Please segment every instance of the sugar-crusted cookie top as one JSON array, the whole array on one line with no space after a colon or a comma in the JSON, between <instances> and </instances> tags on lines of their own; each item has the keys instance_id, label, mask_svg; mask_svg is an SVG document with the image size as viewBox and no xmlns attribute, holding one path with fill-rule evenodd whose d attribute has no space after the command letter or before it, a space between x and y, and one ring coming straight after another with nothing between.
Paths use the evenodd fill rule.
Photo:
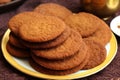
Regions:
<instances>
[{"instance_id":1,"label":"sugar-crusted cookie top","mask_svg":"<svg viewBox=\"0 0 120 80\"><path fill-rule=\"evenodd\" d=\"M87 46L83 43L81 44L83 45L78 52L74 55L70 57L62 59L63 60L49 60L43 59L39 57L38 57L33 54L32 55L33 60L34 60L40 65L45 67L49 69L56 70L66 70L71 69L75 67L80 65L86 57L87 55Z\"/></svg>"},{"instance_id":2,"label":"sugar-crusted cookie top","mask_svg":"<svg viewBox=\"0 0 120 80\"><path fill-rule=\"evenodd\" d=\"M45 4L41 4L34 9L35 12L38 12L45 15L55 16L64 20L65 18L72 14L72 12L70 10L63 6L58 4L52 3L43 3Z\"/></svg>"},{"instance_id":3,"label":"sugar-crusted cookie top","mask_svg":"<svg viewBox=\"0 0 120 80\"><path fill-rule=\"evenodd\" d=\"M91 14L83 12L79 12L81 13L71 15L67 18L66 18L65 22L72 28L78 31L79 31L79 32L82 36L83 37L89 36L90 35L94 33L94 32L100 27L102 26L99 26L99 20L101 20L97 17Z\"/></svg>"},{"instance_id":4,"label":"sugar-crusted cookie top","mask_svg":"<svg viewBox=\"0 0 120 80\"><path fill-rule=\"evenodd\" d=\"M84 40L88 47L88 52L90 55L89 61L88 62L84 68L85 69L90 69L95 67L101 64L105 59L107 54L106 51L105 47L98 42L94 40L88 39L84 39Z\"/></svg>"},{"instance_id":5,"label":"sugar-crusted cookie top","mask_svg":"<svg viewBox=\"0 0 120 80\"><path fill-rule=\"evenodd\" d=\"M16 35L18 35L18 28L22 26L23 24L30 23L36 18L37 18L41 15L39 13L33 12L24 12L20 13L14 16L9 20L8 25L8 26L12 32Z\"/></svg>"},{"instance_id":6,"label":"sugar-crusted cookie top","mask_svg":"<svg viewBox=\"0 0 120 80\"><path fill-rule=\"evenodd\" d=\"M33 21L32 19L30 23L23 24L19 29L19 34L22 39L30 42L42 42L54 39L55 38L58 36L65 30L66 26L66 25L63 21L56 17L50 16L44 16L42 15L38 18L34 18Z\"/></svg>"},{"instance_id":7,"label":"sugar-crusted cookie top","mask_svg":"<svg viewBox=\"0 0 120 80\"><path fill-rule=\"evenodd\" d=\"M37 49L34 50L33 48L32 52L38 56L41 57L49 59L63 59L63 58L71 56L75 54L80 48L81 46L82 48L82 44L83 42L81 36L79 33L73 30L71 31L72 33L71 34L66 41L62 44L58 46L48 49L44 50L39 49L35 50Z\"/></svg>"}]
</instances>

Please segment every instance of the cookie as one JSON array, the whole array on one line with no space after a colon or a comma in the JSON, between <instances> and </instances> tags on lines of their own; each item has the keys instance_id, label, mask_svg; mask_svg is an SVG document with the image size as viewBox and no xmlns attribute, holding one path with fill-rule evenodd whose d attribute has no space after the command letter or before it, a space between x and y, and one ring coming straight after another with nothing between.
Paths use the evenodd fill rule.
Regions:
<instances>
[{"instance_id":1,"label":"cookie","mask_svg":"<svg viewBox=\"0 0 120 80\"><path fill-rule=\"evenodd\" d=\"M41 4L34 9L34 11L44 15L53 16L55 16L63 20L65 19L70 15L72 15L72 12L65 7L58 4L52 3L43 3L45 4Z\"/></svg>"},{"instance_id":2,"label":"cookie","mask_svg":"<svg viewBox=\"0 0 120 80\"><path fill-rule=\"evenodd\" d=\"M4 4L9 2L13 0L0 0L0 4Z\"/></svg>"},{"instance_id":3,"label":"cookie","mask_svg":"<svg viewBox=\"0 0 120 80\"><path fill-rule=\"evenodd\" d=\"M14 16L9 20L8 25L8 26L13 33L18 36L18 28L22 26L22 25L27 23L30 24L34 21L32 20L36 20L40 15L39 13L33 12L23 12L21 13L20 13Z\"/></svg>"},{"instance_id":4,"label":"cookie","mask_svg":"<svg viewBox=\"0 0 120 80\"><path fill-rule=\"evenodd\" d=\"M112 33L109 27L106 23L101 20L99 21L100 25L99 23L100 26L97 31L93 34L85 38L91 39L97 41L104 46L109 42L112 36Z\"/></svg>"},{"instance_id":5,"label":"cookie","mask_svg":"<svg viewBox=\"0 0 120 80\"><path fill-rule=\"evenodd\" d=\"M87 39L84 39L84 40L88 47L88 52L90 55L89 61L88 62L84 67L84 69L90 69L95 67L99 65L106 59L106 55L107 55L105 47L99 43L95 41Z\"/></svg>"},{"instance_id":6,"label":"cookie","mask_svg":"<svg viewBox=\"0 0 120 80\"><path fill-rule=\"evenodd\" d=\"M42 15L38 18L33 20L32 23L26 24L28 23L21 25L23 26L19 27L19 35L23 40L31 42L43 42L51 40L57 37L61 34L62 34L62 33L65 29L67 26L62 20L56 17L50 16L44 16Z\"/></svg>"},{"instance_id":7,"label":"cookie","mask_svg":"<svg viewBox=\"0 0 120 80\"><path fill-rule=\"evenodd\" d=\"M67 24L72 28L78 31L82 36L83 37L84 37L88 36L92 34L100 27L102 26L99 26L99 18L89 13L81 12L80 13L71 15L65 19L66 24Z\"/></svg>"},{"instance_id":8,"label":"cookie","mask_svg":"<svg viewBox=\"0 0 120 80\"><path fill-rule=\"evenodd\" d=\"M43 67L36 63L34 60L30 59L29 62L32 68L41 73L53 75L66 75L74 73L80 70L85 66L89 59L89 55L87 52L87 55L85 59L81 62L82 63L77 66L71 69L65 70L54 70Z\"/></svg>"},{"instance_id":9,"label":"cookie","mask_svg":"<svg viewBox=\"0 0 120 80\"><path fill-rule=\"evenodd\" d=\"M72 29L71 34L67 39L65 42L58 46L52 48L46 49L32 49L31 51L37 56L42 57L48 59L62 59L66 57L74 55L79 49L82 45L83 42L82 39L81 35L77 32L73 30Z\"/></svg>"},{"instance_id":10,"label":"cookie","mask_svg":"<svg viewBox=\"0 0 120 80\"><path fill-rule=\"evenodd\" d=\"M77 53L70 57L65 58L60 60L49 60L38 57L33 54L32 55L33 60L40 65L45 67L46 68L54 70L65 70L73 68L79 65L84 59L85 57L86 59L87 54L86 56L87 52L87 47L83 42L82 46L83 45Z\"/></svg>"},{"instance_id":11,"label":"cookie","mask_svg":"<svg viewBox=\"0 0 120 80\"><path fill-rule=\"evenodd\" d=\"M7 50L10 55L11 53L11 55L19 58L23 58L30 57L30 52L29 51L31 50L18 48L10 44L10 42L8 40L6 47Z\"/></svg>"},{"instance_id":12,"label":"cookie","mask_svg":"<svg viewBox=\"0 0 120 80\"><path fill-rule=\"evenodd\" d=\"M10 31L9 40L10 44L11 44L16 47L24 49L25 49L27 48L23 45L22 44L20 41L20 38L15 35L11 32Z\"/></svg>"},{"instance_id":13,"label":"cookie","mask_svg":"<svg viewBox=\"0 0 120 80\"><path fill-rule=\"evenodd\" d=\"M29 48L35 49L44 48L51 48L59 45L65 41L70 35L71 34L71 30L68 26L61 35L60 35L56 38L52 40L40 43L41 42L29 42L21 39L21 43L23 43L23 45Z\"/></svg>"}]
</instances>

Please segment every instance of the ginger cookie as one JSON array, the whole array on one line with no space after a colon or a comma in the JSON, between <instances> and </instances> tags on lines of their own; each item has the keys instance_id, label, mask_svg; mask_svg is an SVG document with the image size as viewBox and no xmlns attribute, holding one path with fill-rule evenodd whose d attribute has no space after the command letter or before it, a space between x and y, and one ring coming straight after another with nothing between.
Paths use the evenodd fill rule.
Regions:
<instances>
[{"instance_id":1,"label":"ginger cookie","mask_svg":"<svg viewBox=\"0 0 120 80\"><path fill-rule=\"evenodd\" d=\"M88 52L86 58L84 58L84 60L77 66L71 69L63 70L54 70L43 67L35 62L34 60L30 59L29 62L32 68L41 73L52 75L64 75L73 74L78 71L82 69L86 64L89 60L89 55Z\"/></svg>"},{"instance_id":2,"label":"ginger cookie","mask_svg":"<svg viewBox=\"0 0 120 80\"><path fill-rule=\"evenodd\" d=\"M90 69L95 67L99 65L106 59L106 55L107 55L105 47L99 43L93 40L88 39L84 39L84 40L88 47L88 52L90 55L90 57L88 62L84 67L84 69Z\"/></svg>"},{"instance_id":3,"label":"ginger cookie","mask_svg":"<svg viewBox=\"0 0 120 80\"><path fill-rule=\"evenodd\" d=\"M13 0L0 0L0 4L4 4L9 2Z\"/></svg>"},{"instance_id":4,"label":"ginger cookie","mask_svg":"<svg viewBox=\"0 0 120 80\"><path fill-rule=\"evenodd\" d=\"M23 45L22 44L20 41L20 37L19 39L16 35L13 34L15 33L10 32L9 39L10 44L11 44L16 47L26 49L24 48L28 48Z\"/></svg>"},{"instance_id":5,"label":"ginger cookie","mask_svg":"<svg viewBox=\"0 0 120 80\"><path fill-rule=\"evenodd\" d=\"M83 41L83 44L81 45L83 45L77 53L70 57L67 57L63 59L59 60L50 60L41 58L36 56L37 55L31 54L34 61L40 65L45 67L46 68L54 70L65 70L73 68L76 66L78 66L84 59L87 55L86 56L87 52L87 47Z\"/></svg>"},{"instance_id":6,"label":"ginger cookie","mask_svg":"<svg viewBox=\"0 0 120 80\"><path fill-rule=\"evenodd\" d=\"M32 20L37 20L37 18L41 15L39 13L33 12L23 12L21 13L20 13L14 16L9 20L8 25L8 26L13 33L18 36L18 31L19 27L23 26L22 25L27 23L30 24L34 21Z\"/></svg>"},{"instance_id":7,"label":"ginger cookie","mask_svg":"<svg viewBox=\"0 0 120 80\"><path fill-rule=\"evenodd\" d=\"M82 36L83 37L84 37L88 36L92 34L100 27L102 26L99 26L99 18L89 13L81 12L80 13L71 15L67 18L66 18L65 22L72 28L78 31Z\"/></svg>"},{"instance_id":8,"label":"ginger cookie","mask_svg":"<svg viewBox=\"0 0 120 80\"><path fill-rule=\"evenodd\" d=\"M58 36L58 37L54 39L49 41L43 42L39 43L41 42L30 42L22 40L21 39L21 43L24 43L22 44L29 48L35 49L44 48L51 48L59 45L65 41L70 35L71 33L71 29L68 27L67 27L62 34Z\"/></svg>"},{"instance_id":9,"label":"ginger cookie","mask_svg":"<svg viewBox=\"0 0 120 80\"><path fill-rule=\"evenodd\" d=\"M70 15L72 15L72 12L65 7L61 5L53 3L43 3L45 4L41 4L34 9L34 11L44 15L53 16L55 16L63 20L65 19Z\"/></svg>"},{"instance_id":10,"label":"ginger cookie","mask_svg":"<svg viewBox=\"0 0 120 80\"><path fill-rule=\"evenodd\" d=\"M59 36L64 31L67 26L62 20L56 17L52 16L44 16L42 15L38 18L33 20L32 23L26 24L28 23L21 25L23 26L19 27L19 35L23 40L31 42L43 42L51 40Z\"/></svg>"},{"instance_id":11,"label":"ginger cookie","mask_svg":"<svg viewBox=\"0 0 120 80\"><path fill-rule=\"evenodd\" d=\"M100 25L99 23L100 26L97 31L93 34L85 38L91 39L97 41L104 46L109 42L112 36L112 33L109 27L106 23L101 20L99 21Z\"/></svg>"},{"instance_id":12,"label":"ginger cookie","mask_svg":"<svg viewBox=\"0 0 120 80\"><path fill-rule=\"evenodd\" d=\"M48 59L62 59L66 57L74 55L79 49L82 45L83 42L82 39L81 35L77 32L73 30L72 29L71 34L67 39L67 40L60 45L52 48L46 49L33 49L31 50L36 56L41 57Z\"/></svg>"},{"instance_id":13,"label":"ginger cookie","mask_svg":"<svg viewBox=\"0 0 120 80\"><path fill-rule=\"evenodd\" d=\"M10 55L11 53L11 55L19 58L23 58L30 57L30 50L28 49L24 49L18 48L10 44L10 42L8 40L6 47L7 50Z\"/></svg>"}]
</instances>

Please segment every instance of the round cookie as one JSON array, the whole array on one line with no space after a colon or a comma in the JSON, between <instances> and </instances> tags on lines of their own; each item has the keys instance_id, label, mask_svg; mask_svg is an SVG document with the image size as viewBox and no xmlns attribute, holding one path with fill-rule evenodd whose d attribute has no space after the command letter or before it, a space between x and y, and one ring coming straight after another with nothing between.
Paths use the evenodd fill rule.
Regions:
<instances>
[{"instance_id":1,"label":"round cookie","mask_svg":"<svg viewBox=\"0 0 120 80\"><path fill-rule=\"evenodd\" d=\"M59 45L65 41L70 35L71 34L71 30L68 26L61 35L60 35L56 38L52 40L40 43L41 42L30 42L22 40L21 39L21 43L24 43L22 44L29 48L35 49L44 48L51 48Z\"/></svg>"},{"instance_id":2,"label":"round cookie","mask_svg":"<svg viewBox=\"0 0 120 80\"><path fill-rule=\"evenodd\" d=\"M34 21L32 20L37 20L37 18L41 15L39 13L33 12L24 12L20 13L14 16L9 20L8 25L8 26L13 33L17 36L18 36L18 31L19 27L23 26L22 25L27 23L30 24Z\"/></svg>"},{"instance_id":3,"label":"round cookie","mask_svg":"<svg viewBox=\"0 0 120 80\"><path fill-rule=\"evenodd\" d=\"M29 62L32 68L41 73L43 73L53 75L66 75L74 73L82 69L86 64L89 60L89 56L88 52L86 58L83 58L85 59L81 62L82 63L77 66L71 69L65 70L54 70L43 67L36 63L34 60L30 59Z\"/></svg>"},{"instance_id":4,"label":"round cookie","mask_svg":"<svg viewBox=\"0 0 120 80\"><path fill-rule=\"evenodd\" d=\"M32 49L31 51L37 56L42 57L48 59L62 59L66 57L74 55L79 49L82 45L83 42L80 34L77 32L73 30L72 29L71 34L67 39L65 42L58 46L52 48L46 49Z\"/></svg>"},{"instance_id":5,"label":"round cookie","mask_svg":"<svg viewBox=\"0 0 120 80\"><path fill-rule=\"evenodd\" d=\"M62 34L62 33L65 29L67 26L62 20L56 17L52 16L44 16L42 15L38 18L33 20L32 23L28 24L27 23L22 25L23 26L19 27L19 35L23 40L31 42L43 42L51 40L57 37L61 34Z\"/></svg>"},{"instance_id":6,"label":"round cookie","mask_svg":"<svg viewBox=\"0 0 120 80\"><path fill-rule=\"evenodd\" d=\"M77 53L70 57L65 58L60 60L51 60L45 59L38 57L33 54L32 55L33 60L40 65L46 68L54 70L65 70L73 68L79 65L84 59L87 55L86 56L87 52L87 47L83 41L83 44L81 45L83 45Z\"/></svg>"},{"instance_id":7,"label":"round cookie","mask_svg":"<svg viewBox=\"0 0 120 80\"><path fill-rule=\"evenodd\" d=\"M90 55L89 61L88 62L84 67L84 69L90 69L95 67L101 64L105 59L107 54L106 51L105 47L99 43L93 40L88 39L84 39L84 40L88 47L88 52Z\"/></svg>"},{"instance_id":8,"label":"round cookie","mask_svg":"<svg viewBox=\"0 0 120 80\"><path fill-rule=\"evenodd\" d=\"M112 36L112 33L109 27L106 23L101 20L100 22L100 26L97 31L93 34L85 38L91 39L97 41L104 46L109 42Z\"/></svg>"},{"instance_id":9,"label":"round cookie","mask_svg":"<svg viewBox=\"0 0 120 80\"><path fill-rule=\"evenodd\" d=\"M10 42L8 40L6 47L7 50L10 55L11 53L11 55L19 58L23 58L30 57L30 51L29 53L30 50L18 48L10 44Z\"/></svg>"},{"instance_id":10,"label":"round cookie","mask_svg":"<svg viewBox=\"0 0 120 80\"><path fill-rule=\"evenodd\" d=\"M99 26L99 20L101 20L97 17L89 13L81 12L80 13L71 15L67 18L66 18L65 22L72 28L78 31L82 36L83 37L84 37L88 36L92 34L100 27L102 26Z\"/></svg>"},{"instance_id":11,"label":"round cookie","mask_svg":"<svg viewBox=\"0 0 120 80\"><path fill-rule=\"evenodd\" d=\"M65 19L70 15L72 15L72 12L63 6L59 5L60 4L50 3L44 3L46 4L41 4L34 9L34 11L44 15L55 16L63 20Z\"/></svg>"},{"instance_id":12,"label":"round cookie","mask_svg":"<svg viewBox=\"0 0 120 80\"><path fill-rule=\"evenodd\" d=\"M10 31L9 40L10 44L11 44L16 47L25 49L27 48L23 45L22 44L20 41L20 39L15 35L11 32Z\"/></svg>"}]
</instances>

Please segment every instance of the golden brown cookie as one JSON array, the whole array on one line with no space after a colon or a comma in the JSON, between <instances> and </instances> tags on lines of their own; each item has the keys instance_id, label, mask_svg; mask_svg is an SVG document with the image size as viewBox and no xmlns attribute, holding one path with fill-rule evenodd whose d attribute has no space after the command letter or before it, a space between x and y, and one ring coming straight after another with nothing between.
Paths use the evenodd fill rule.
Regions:
<instances>
[{"instance_id":1,"label":"golden brown cookie","mask_svg":"<svg viewBox=\"0 0 120 80\"><path fill-rule=\"evenodd\" d=\"M45 67L46 68L54 70L65 70L73 68L79 65L84 59L84 57L85 59L87 55L85 54L87 54L87 50L88 50L86 45L83 41L82 45L83 45L79 50L77 53L70 57L65 58L60 60L50 60L41 58L36 56L37 55L32 54L32 57L34 61L40 65Z\"/></svg>"},{"instance_id":2,"label":"golden brown cookie","mask_svg":"<svg viewBox=\"0 0 120 80\"><path fill-rule=\"evenodd\" d=\"M9 39L10 44L11 44L16 47L25 49L26 47L20 42L20 38L15 35L13 34L15 33L10 32Z\"/></svg>"},{"instance_id":3,"label":"golden brown cookie","mask_svg":"<svg viewBox=\"0 0 120 80\"><path fill-rule=\"evenodd\" d=\"M99 20L101 20L97 17L89 13L81 12L80 13L71 15L67 18L66 18L65 22L72 28L78 31L82 36L83 37L84 37L88 36L92 34L100 27L102 26L99 26Z\"/></svg>"},{"instance_id":4,"label":"golden brown cookie","mask_svg":"<svg viewBox=\"0 0 120 80\"><path fill-rule=\"evenodd\" d=\"M37 20L37 18L41 15L39 13L33 12L24 12L20 13L14 16L9 20L8 25L8 26L13 33L18 36L18 28L22 26L22 25L27 23L30 24L34 21L32 20Z\"/></svg>"},{"instance_id":5,"label":"golden brown cookie","mask_svg":"<svg viewBox=\"0 0 120 80\"><path fill-rule=\"evenodd\" d=\"M88 62L84 67L84 69L90 69L95 67L99 65L106 59L106 55L107 55L105 47L99 43L93 40L88 39L84 39L84 40L88 47L88 52L90 55L90 57Z\"/></svg>"},{"instance_id":6,"label":"golden brown cookie","mask_svg":"<svg viewBox=\"0 0 120 80\"><path fill-rule=\"evenodd\" d=\"M9 2L13 0L0 0L0 4L4 4Z\"/></svg>"},{"instance_id":7,"label":"golden brown cookie","mask_svg":"<svg viewBox=\"0 0 120 80\"><path fill-rule=\"evenodd\" d=\"M99 23L100 26L97 31L93 34L85 38L91 39L97 41L104 46L109 42L112 36L112 33L109 27L106 23L101 20L99 21L100 25Z\"/></svg>"},{"instance_id":8,"label":"golden brown cookie","mask_svg":"<svg viewBox=\"0 0 120 80\"><path fill-rule=\"evenodd\" d=\"M82 63L77 66L71 69L63 70L54 70L43 67L35 62L34 60L30 59L29 62L32 68L41 73L53 75L66 75L74 73L80 70L85 66L89 59L89 55L87 52L87 55L85 59L81 62Z\"/></svg>"},{"instance_id":9,"label":"golden brown cookie","mask_svg":"<svg viewBox=\"0 0 120 80\"><path fill-rule=\"evenodd\" d=\"M81 46L82 48L82 43L83 43L81 35L77 32L73 30L72 29L71 34L67 39L65 42L58 46L52 48L46 49L32 49L31 51L37 56L42 57L48 59L62 59L66 57L74 55L79 49Z\"/></svg>"},{"instance_id":10,"label":"golden brown cookie","mask_svg":"<svg viewBox=\"0 0 120 80\"><path fill-rule=\"evenodd\" d=\"M30 50L28 49L24 49L18 48L10 44L10 42L8 40L6 47L7 50L10 55L11 53L11 55L19 58L23 58L30 57Z\"/></svg>"},{"instance_id":11,"label":"golden brown cookie","mask_svg":"<svg viewBox=\"0 0 120 80\"><path fill-rule=\"evenodd\" d=\"M61 44L69 37L71 33L71 29L68 27L67 27L62 34L58 36L58 37L54 39L49 41L43 42L39 43L41 42L29 42L21 39L21 43L23 43L23 45L29 48L35 49L44 48L51 48L57 46Z\"/></svg>"},{"instance_id":12,"label":"golden brown cookie","mask_svg":"<svg viewBox=\"0 0 120 80\"><path fill-rule=\"evenodd\" d=\"M58 4L52 3L43 3L45 4L41 4L34 9L34 11L44 15L55 16L64 20L65 19L70 15L72 15L72 12L63 6Z\"/></svg>"},{"instance_id":13,"label":"golden brown cookie","mask_svg":"<svg viewBox=\"0 0 120 80\"><path fill-rule=\"evenodd\" d=\"M56 17L52 16L45 16L42 15L38 18L33 20L32 23L26 24L28 23L21 25L23 26L19 27L19 35L23 40L31 42L43 42L51 40L59 36L64 31L67 26L62 20Z\"/></svg>"}]
</instances>

